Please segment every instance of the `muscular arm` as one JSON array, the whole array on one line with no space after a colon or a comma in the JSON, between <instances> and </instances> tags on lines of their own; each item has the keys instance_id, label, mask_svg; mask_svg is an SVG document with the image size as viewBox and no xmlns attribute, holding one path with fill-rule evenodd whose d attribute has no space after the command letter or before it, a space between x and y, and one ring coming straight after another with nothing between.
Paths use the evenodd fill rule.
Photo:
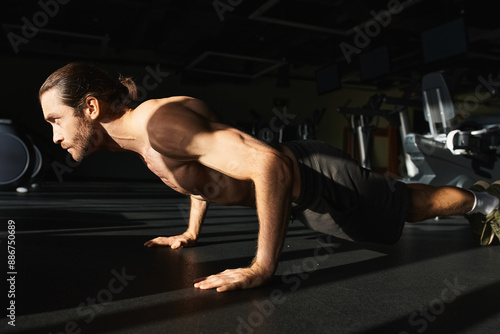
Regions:
<instances>
[{"instance_id":1,"label":"muscular arm","mask_svg":"<svg viewBox=\"0 0 500 334\"><path fill-rule=\"evenodd\" d=\"M237 130L218 123L211 122L188 109L180 107L176 109L157 113L150 123L149 129L151 146L163 155L185 160L195 160L204 165L236 179L253 181L255 187L257 212L260 226L257 252L250 267L224 271L219 274L200 279L195 286L204 289L217 288L218 291L255 287L264 283L271 278L276 269L286 232L290 210L292 181L292 163L287 157L252 137Z\"/></svg>"},{"instance_id":2,"label":"muscular arm","mask_svg":"<svg viewBox=\"0 0 500 334\"><path fill-rule=\"evenodd\" d=\"M216 141L221 144L218 154L210 153L200 158L202 162L214 168L218 163L219 158L233 160L232 165L227 166L229 173L234 173L233 177L250 178L255 184L257 212L260 226L257 251L252 263L249 267L235 270L227 270L217 275L213 275L202 279L195 286L202 289L217 288L217 291L224 291L242 288L249 288L261 285L271 279L276 269L286 233L290 211L291 195L291 167L287 158L281 156L273 150L254 142L250 138L229 132L215 134L221 137ZM243 155L231 158L226 152L231 152L234 144L234 149L238 148ZM221 171L226 170L222 166ZM253 170L247 170L248 166Z\"/></svg>"}]
</instances>

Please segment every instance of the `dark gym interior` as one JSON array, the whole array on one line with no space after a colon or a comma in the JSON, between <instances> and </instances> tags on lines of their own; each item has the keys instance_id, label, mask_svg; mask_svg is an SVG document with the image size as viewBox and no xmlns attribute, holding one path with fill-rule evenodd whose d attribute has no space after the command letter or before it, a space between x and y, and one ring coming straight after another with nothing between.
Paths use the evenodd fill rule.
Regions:
<instances>
[{"instance_id":1,"label":"dark gym interior","mask_svg":"<svg viewBox=\"0 0 500 334\"><path fill-rule=\"evenodd\" d=\"M263 287L221 293L193 288L193 280L228 269L248 266L255 254L259 224L254 208L211 205L197 246L179 249L143 247L145 242L158 236L178 235L186 229L189 212L189 198L167 187L134 153L99 151L78 162L53 142L51 126L44 120L37 91L51 73L71 61L87 61L98 65L114 76L131 76L139 87L140 101L176 96L193 96L206 102L225 123L266 142L277 143L293 140L321 140L346 151L367 168L406 182L469 187L477 180L500 180L500 25L495 1L365 0L176 0L118 1L42 0L3 2L0 53L2 81L0 117L0 238L2 273L0 333L497 333L500 327L500 254L496 237L491 246L479 247L464 216L442 217L406 225L399 243L390 246L346 241L314 231L291 218L278 268L272 281ZM439 111L435 112L432 98L438 99ZM461 127L447 128L458 121Z\"/></svg>"}]
</instances>

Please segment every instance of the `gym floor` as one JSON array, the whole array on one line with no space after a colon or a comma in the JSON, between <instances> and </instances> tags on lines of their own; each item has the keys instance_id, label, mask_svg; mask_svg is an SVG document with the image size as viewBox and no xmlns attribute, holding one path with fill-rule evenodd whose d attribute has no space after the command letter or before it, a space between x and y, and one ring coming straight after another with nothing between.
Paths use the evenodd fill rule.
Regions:
<instances>
[{"instance_id":1,"label":"gym floor","mask_svg":"<svg viewBox=\"0 0 500 334\"><path fill-rule=\"evenodd\" d=\"M350 243L311 231L298 222L291 222L280 263L273 282L262 288L221 293L193 289L193 280L224 270L248 265L255 251L258 226L255 210L239 207L211 206L197 247L178 250L143 247L144 242L154 237L181 234L187 226L188 200L158 183L59 183L49 183L32 192L21 194L0 192L1 240L3 272L7 274L7 226L9 219L15 223L15 280L9 289L15 289L15 297L7 298L8 286L4 286L0 333L330 333L497 333L500 326L500 249L496 244L482 248L475 245L466 220L458 217L407 224L400 242L393 246ZM6 310L11 300L15 300L15 327L9 325Z\"/></svg>"}]
</instances>

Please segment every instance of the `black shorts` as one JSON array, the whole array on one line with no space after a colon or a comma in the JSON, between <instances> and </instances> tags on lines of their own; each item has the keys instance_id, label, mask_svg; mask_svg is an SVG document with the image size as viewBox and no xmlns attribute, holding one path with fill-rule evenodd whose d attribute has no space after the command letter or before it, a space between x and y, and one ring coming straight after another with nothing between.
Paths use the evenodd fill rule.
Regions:
<instances>
[{"instance_id":1,"label":"black shorts","mask_svg":"<svg viewBox=\"0 0 500 334\"><path fill-rule=\"evenodd\" d=\"M362 167L346 153L323 142L310 140L288 142L283 144L292 151L298 161L301 179L301 194L292 205L292 211L295 218L314 230L352 241L394 244L399 240L411 205L411 193L406 184L393 179L386 175L375 173Z\"/></svg>"}]
</instances>

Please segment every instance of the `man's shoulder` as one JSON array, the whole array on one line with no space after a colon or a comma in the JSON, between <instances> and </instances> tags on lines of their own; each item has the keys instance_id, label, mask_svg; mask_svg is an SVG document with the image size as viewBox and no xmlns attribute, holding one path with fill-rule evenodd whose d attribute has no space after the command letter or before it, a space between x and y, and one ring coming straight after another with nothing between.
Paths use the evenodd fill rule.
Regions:
<instances>
[{"instance_id":1,"label":"man's shoulder","mask_svg":"<svg viewBox=\"0 0 500 334\"><path fill-rule=\"evenodd\" d=\"M134 116L137 121L146 132L146 137L152 148L169 157L175 157L189 155L189 146L197 136L211 132L210 124L210 120L204 115L204 111L197 106L196 101L201 101L187 97L178 97L155 100L149 100L142 103L139 107L134 110Z\"/></svg>"},{"instance_id":2,"label":"man's shoulder","mask_svg":"<svg viewBox=\"0 0 500 334\"><path fill-rule=\"evenodd\" d=\"M153 112L159 110L159 109L166 110L184 105L195 99L191 97L185 96L174 96L172 97L163 98L157 99L150 99L143 102L138 105L135 109L135 111L140 112Z\"/></svg>"},{"instance_id":3,"label":"man's shoulder","mask_svg":"<svg viewBox=\"0 0 500 334\"><path fill-rule=\"evenodd\" d=\"M186 114L187 117L190 111L211 121L216 121L217 117L204 101L190 96L174 96L160 99L154 99L145 101L138 106L135 110L137 114L154 116L152 115L156 115L162 118L167 117L182 117L182 114Z\"/></svg>"}]
</instances>

